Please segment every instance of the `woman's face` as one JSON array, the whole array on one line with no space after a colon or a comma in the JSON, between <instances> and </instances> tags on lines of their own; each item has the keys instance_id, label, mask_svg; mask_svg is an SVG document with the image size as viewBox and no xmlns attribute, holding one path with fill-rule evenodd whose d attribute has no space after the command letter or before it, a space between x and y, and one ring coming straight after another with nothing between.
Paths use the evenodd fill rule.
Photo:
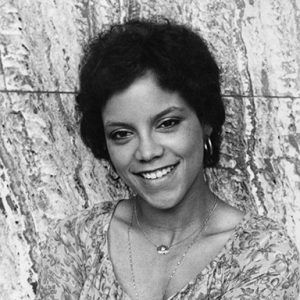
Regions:
<instances>
[{"instance_id":1,"label":"woman's face","mask_svg":"<svg viewBox=\"0 0 300 300\"><path fill-rule=\"evenodd\" d=\"M116 170L123 180L145 201L153 207L161 209L166 209L174 207L203 183L203 129L193 109L175 92L170 92L159 87L153 75L150 73L138 79L128 88L121 92L113 95L108 101L102 112L108 151L112 162Z\"/></svg>"}]
</instances>

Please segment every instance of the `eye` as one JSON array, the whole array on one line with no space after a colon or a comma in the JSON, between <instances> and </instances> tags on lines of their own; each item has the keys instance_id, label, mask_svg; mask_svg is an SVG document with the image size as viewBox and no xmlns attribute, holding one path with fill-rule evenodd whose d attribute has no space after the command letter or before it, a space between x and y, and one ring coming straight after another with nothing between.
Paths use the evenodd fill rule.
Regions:
<instances>
[{"instance_id":1,"label":"eye","mask_svg":"<svg viewBox=\"0 0 300 300\"><path fill-rule=\"evenodd\" d=\"M123 141L131 137L132 135L132 133L130 131L126 130L118 130L111 132L109 136L112 140L117 141Z\"/></svg>"},{"instance_id":2,"label":"eye","mask_svg":"<svg viewBox=\"0 0 300 300\"><path fill-rule=\"evenodd\" d=\"M180 120L178 119L176 119L172 118L174 119L170 119L164 120L164 121L160 123L159 128L166 129L172 128L180 123Z\"/></svg>"}]
</instances>

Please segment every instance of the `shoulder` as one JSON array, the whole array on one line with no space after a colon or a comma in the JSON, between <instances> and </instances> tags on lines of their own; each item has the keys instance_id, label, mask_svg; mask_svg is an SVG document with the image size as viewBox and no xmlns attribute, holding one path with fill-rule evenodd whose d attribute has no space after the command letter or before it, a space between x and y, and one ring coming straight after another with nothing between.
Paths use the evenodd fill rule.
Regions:
<instances>
[{"instance_id":1,"label":"shoulder","mask_svg":"<svg viewBox=\"0 0 300 300\"><path fill-rule=\"evenodd\" d=\"M300 279L299 272L299 254L295 245L286 232L284 226L266 217L251 214L247 214L237 227L232 237L227 245L227 253L221 256L220 266L223 270L224 280L222 299L226 300L233 299L296 299L299 292L299 283Z\"/></svg>"},{"instance_id":2,"label":"shoulder","mask_svg":"<svg viewBox=\"0 0 300 300\"><path fill-rule=\"evenodd\" d=\"M245 280L249 280L253 277L257 278L259 275L262 279L266 275L270 280L273 278L279 281L287 280L290 284L299 282L299 253L295 244L287 233L283 225L267 217L251 214L247 214L236 230L231 246L232 262L238 273L245 275Z\"/></svg>"},{"instance_id":3,"label":"shoulder","mask_svg":"<svg viewBox=\"0 0 300 300\"><path fill-rule=\"evenodd\" d=\"M102 202L91 208L80 212L73 216L68 217L58 221L54 229L50 231L50 235L45 243L41 243L41 265L39 270L38 299L51 299L56 296L60 299L67 297L69 299L78 299L83 285L86 278L86 272L87 268L92 268L95 262L99 263L98 254L102 253L101 246L105 245L105 229L109 223L114 210L118 202Z\"/></svg>"},{"instance_id":4,"label":"shoulder","mask_svg":"<svg viewBox=\"0 0 300 300\"><path fill-rule=\"evenodd\" d=\"M248 213L244 218L236 230L236 234L238 238L236 240L241 248L258 249L269 249L269 251L281 251L279 250L285 251L290 250L296 254L298 253L297 249L295 245L287 233L285 227L281 224L267 217Z\"/></svg>"},{"instance_id":5,"label":"shoulder","mask_svg":"<svg viewBox=\"0 0 300 300\"><path fill-rule=\"evenodd\" d=\"M78 239L82 241L86 240L87 236L91 235L93 231L96 227L98 229L98 233L105 230L108 226L112 215L115 208L118 202L105 201L97 204L90 208L80 211L74 215L57 221L52 235L54 235L58 238L62 240L67 239Z\"/></svg>"},{"instance_id":6,"label":"shoulder","mask_svg":"<svg viewBox=\"0 0 300 300\"><path fill-rule=\"evenodd\" d=\"M295 297L299 292L299 283L300 279L299 270L299 253L294 243L288 235L284 226L266 217L251 214L247 214L242 221L237 227L233 236L228 244L227 254L222 257L222 267L225 272L226 282L226 293L223 299L242 299L247 294L250 300L259 295L259 299L296 299Z\"/></svg>"},{"instance_id":7,"label":"shoulder","mask_svg":"<svg viewBox=\"0 0 300 300\"><path fill-rule=\"evenodd\" d=\"M299 253L294 243L287 233L283 225L267 217L248 213L237 227L235 231L234 238L232 241L232 247L236 249L236 253L241 255L245 258L257 259L260 257L266 259L272 257L277 259L280 254L288 256L295 261L299 261Z\"/></svg>"}]
</instances>

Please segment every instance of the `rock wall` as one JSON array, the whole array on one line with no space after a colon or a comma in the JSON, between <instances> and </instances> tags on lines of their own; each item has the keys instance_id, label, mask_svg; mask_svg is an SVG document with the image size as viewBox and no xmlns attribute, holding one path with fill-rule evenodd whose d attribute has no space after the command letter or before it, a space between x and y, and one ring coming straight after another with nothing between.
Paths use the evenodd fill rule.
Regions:
<instances>
[{"instance_id":1,"label":"rock wall","mask_svg":"<svg viewBox=\"0 0 300 300\"><path fill-rule=\"evenodd\" d=\"M34 299L40 254L39 247L45 240L55 220L74 213L104 199L115 199L126 197L127 193L122 183L108 176L105 162L96 161L82 143L78 134L78 116L74 108L74 96L78 87L78 67L83 45L102 28L110 23L136 17L162 15L190 25L206 38L222 69L222 91L227 110L227 119L224 129L224 139L220 168L207 171L207 177L213 190L230 203L243 209L256 211L284 223L290 234L300 248L300 162L299 158L300 128L300 4L298 0L151 0L102 0L98 1L80 0L0 0L0 271L0 299L13 300Z\"/></svg>"}]
</instances>

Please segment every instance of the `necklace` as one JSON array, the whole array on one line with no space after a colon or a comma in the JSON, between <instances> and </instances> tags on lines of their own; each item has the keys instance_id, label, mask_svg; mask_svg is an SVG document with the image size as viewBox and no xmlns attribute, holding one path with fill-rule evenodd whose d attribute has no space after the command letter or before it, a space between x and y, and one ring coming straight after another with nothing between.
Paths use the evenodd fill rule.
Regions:
<instances>
[{"instance_id":1,"label":"necklace","mask_svg":"<svg viewBox=\"0 0 300 300\"><path fill-rule=\"evenodd\" d=\"M136 204L135 202L134 209L134 215L138 226L147 241L148 241L155 247L158 254L164 255L168 254L170 249L175 246L182 243L188 239L192 236L197 232L198 232L199 228L196 228L193 232L183 239L173 244L172 243L168 246L163 244L159 245L153 242L147 234L143 229L139 221L137 213Z\"/></svg>"},{"instance_id":2,"label":"necklace","mask_svg":"<svg viewBox=\"0 0 300 300\"><path fill-rule=\"evenodd\" d=\"M197 234L192 240L190 244L188 245L180 258L177 262L175 267L171 273L168 279L163 296L163 300L166 294L167 290L167 289L172 279L180 266L184 260L190 249L194 244L197 240L201 232L206 230L208 222L215 209L217 206L217 199L215 195L215 199L213 204L208 212L206 217L204 221L198 230L199 230ZM139 295L134 274L134 268L131 243L130 237L130 233L133 225L133 218L134 214L132 214L131 222L129 226L128 227L128 243L129 261L131 274L131 278L133 286L135 292L135 296L137 300L139 299Z\"/></svg>"}]
</instances>

